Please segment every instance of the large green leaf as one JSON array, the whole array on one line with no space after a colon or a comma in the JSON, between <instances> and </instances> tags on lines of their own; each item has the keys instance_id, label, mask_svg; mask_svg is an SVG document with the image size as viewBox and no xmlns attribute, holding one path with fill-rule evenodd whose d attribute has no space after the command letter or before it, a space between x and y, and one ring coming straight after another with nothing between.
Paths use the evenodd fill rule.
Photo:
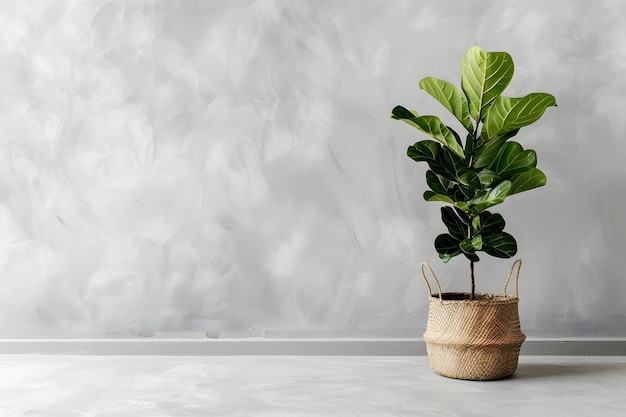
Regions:
<instances>
[{"instance_id":1,"label":"large green leaf","mask_svg":"<svg viewBox=\"0 0 626 417\"><path fill-rule=\"evenodd\" d=\"M469 209L468 205L461 201L453 201L450 197L430 191L426 191L423 195L424 200L431 202L442 202L450 204L461 209L461 210L468 211Z\"/></svg>"},{"instance_id":2,"label":"large green leaf","mask_svg":"<svg viewBox=\"0 0 626 417\"><path fill-rule=\"evenodd\" d=\"M402 106L396 106L392 111L391 118L403 121L408 124L415 128L419 128L414 121L418 117L418 113L414 110L409 110Z\"/></svg>"},{"instance_id":3,"label":"large green leaf","mask_svg":"<svg viewBox=\"0 0 626 417\"><path fill-rule=\"evenodd\" d=\"M418 162L426 162L429 164L434 163L439 164L441 150L439 145L435 142L430 140L425 140L423 141L417 142L413 145L408 147L407 154L408 156Z\"/></svg>"},{"instance_id":4,"label":"large green leaf","mask_svg":"<svg viewBox=\"0 0 626 417\"><path fill-rule=\"evenodd\" d=\"M431 190L437 193L441 194L448 195L449 190L452 188L453 184L451 181L439 175L435 174L431 169L426 172L426 181Z\"/></svg>"},{"instance_id":5,"label":"large green leaf","mask_svg":"<svg viewBox=\"0 0 626 417\"><path fill-rule=\"evenodd\" d=\"M517 134L519 130L515 130L506 134L500 135L490 139L486 142L482 142L479 148L477 149L475 161L473 165L476 168L481 168L490 165L493 160L503 145L509 139Z\"/></svg>"},{"instance_id":6,"label":"large green leaf","mask_svg":"<svg viewBox=\"0 0 626 417\"><path fill-rule=\"evenodd\" d=\"M465 148L464 150L466 159L470 159L471 160L474 156L476 150L474 146L475 142L476 142L474 138L473 133L469 133L466 137Z\"/></svg>"},{"instance_id":7,"label":"large green leaf","mask_svg":"<svg viewBox=\"0 0 626 417\"><path fill-rule=\"evenodd\" d=\"M429 140L425 140L416 143L408 148L407 155L414 160L418 162L427 162L430 168L434 173L443 177L451 181L458 182L458 177L460 172L465 166L464 161L454 154L445 150L443 147L436 142Z\"/></svg>"},{"instance_id":8,"label":"large green leaf","mask_svg":"<svg viewBox=\"0 0 626 417\"><path fill-rule=\"evenodd\" d=\"M505 220L500 214L496 213L492 213L488 211L483 211L480 215L481 225L477 233L487 236L496 233L502 232L505 226Z\"/></svg>"},{"instance_id":9,"label":"large green leaf","mask_svg":"<svg viewBox=\"0 0 626 417\"><path fill-rule=\"evenodd\" d=\"M503 202L508 195L510 195L510 191L512 184L510 181L506 180L501 182L491 190L481 193L476 197L469 201L468 204L474 213L480 213L490 207L494 206Z\"/></svg>"},{"instance_id":10,"label":"large green leaf","mask_svg":"<svg viewBox=\"0 0 626 417\"><path fill-rule=\"evenodd\" d=\"M501 258L509 258L513 256L517 253L517 245L515 239L509 234L505 232L498 233L495 233L491 235L484 241L482 250L490 255Z\"/></svg>"},{"instance_id":11,"label":"large green leaf","mask_svg":"<svg viewBox=\"0 0 626 417\"><path fill-rule=\"evenodd\" d=\"M470 168L465 168L467 169L462 169L459 173L458 179L460 183L471 188L476 189L481 189L482 185L480 178L476 172L476 171Z\"/></svg>"},{"instance_id":12,"label":"large green leaf","mask_svg":"<svg viewBox=\"0 0 626 417\"><path fill-rule=\"evenodd\" d=\"M445 224L450 234L455 238L459 240L464 240L467 236L468 232L467 227L463 222L457 215L452 207L446 206L441 207L441 214L443 223Z\"/></svg>"},{"instance_id":13,"label":"large green leaf","mask_svg":"<svg viewBox=\"0 0 626 417\"><path fill-rule=\"evenodd\" d=\"M490 140L486 138L491 138L508 133L529 125L537 121L544 113L547 108L551 106L556 106L556 101L553 95L545 93L531 93L524 97L520 98L512 98L501 96L497 97L486 113L481 135L482 140Z\"/></svg>"},{"instance_id":14,"label":"large green leaf","mask_svg":"<svg viewBox=\"0 0 626 417\"><path fill-rule=\"evenodd\" d=\"M463 223L464 224L469 227L471 225L472 221L470 217L468 212L455 207L454 210L455 212Z\"/></svg>"},{"instance_id":15,"label":"large green leaf","mask_svg":"<svg viewBox=\"0 0 626 417\"><path fill-rule=\"evenodd\" d=\"M440 158L441 165L452 175L454 176L454 181L459 182L459 178L462 173L466 170L468 161L464 160L460 158L455 154L451 152L446 152L446 149L441 149Z\"/></svg>"},{"instance_id":16,"label":"large green leaf","mask_svg":"<svg viewBox=\"0 0 626 417\"><path fill-rule=\"evenodd\" d=\"M392 118L403 121L434 138L448 148L463 160L465 156L463 149L457 140L458 136L453 133L437 116L418 116L416 112L405 108L401 106L396 106L392 111Z\"/></svg>"},{"instance_id":17,"label":"large green leaf","mask_svg":"<svg viewBox=\"0 0 626 417\"><path fill-rule=\"evenodd\" d=\"M478 170L471 168L464 168L459 171L458 181L463 185L467 186L471 190L483 190L491 187L492 184L499 182L501 179L499 175L489 169Z\"/></svg>"},{"instance_id":18,"label":"large green leaf","mask_svg":"<svg viewBox=\"0 0 626 417\"><path fill-rule=\"evenodd\" d=\"M476 253L469 254L467 253L463 253L464 256L469 260L473 262L479 262L480 260L480 259Z\"/></svg>"},{"instance_id":19,"label":"large green leaf","mask_svg":"<svg viewBox=\"0 0 626 417\"><path fill-rule=\"evenodd\" d=\"M480 235L476 235L471 239L471 243L475 250L478 251L482 249L483 243L482 236Z\"/></svg>"},{"instance_id":20,"label":"large green leaf","mask_svg":"<svg viewBox=\"0 0 626 417\"><path fill-rule=\"evenodd\" d=\"M535 168L530 170L514 176L511 178L512 184L509 194L510 195L516 194L522 192L539 187L545 185L547 181L545 175L540 169Z\"/></svg>"},{"instance_id":21,"label":"large green leaf","mask_svg":"<svg viewBox=\"0 0 626 417\"><path fill-rule=\"evenodd\" d=\"M474 217L471 221L472 230L474 231L474 234L480 234L481 224L481 216L479 215L475 216Z\"/></svg>"},{"instance_id":22,"label":"large green leaf","mask_svg":"<svg viewBox=\"0 0 626 417\"><path fill-rule=\"evenodd\" d=\"M489 169L493 171L500 177L505 178L530 170L536 167L537 160L535 150L524 150L522 146L519 143L510 141L504 144L494 158L489 167Z\"/></svg>"},{"instance_id":23,"label":"large green leaf","mask_svg":"<svg viewBox=\"0 0 626 417\"><path fill-rule=\"evenodd\" d=\"M467 49L462 62L462 88L468 100L469 111L472 118L478 122L483 120L486 110L492 103L504 90L508 85L514 73L514 65L511 56L505 52L487 52L476 46Z\"/></svg>"},{"instance_id":24,"label":"large green leaf","mask_svg":"<svg viewBox=\"0 0 626 417\"><path fill-rule=\"evenodd\" d=\"M482 238L479 234L471 239L466 239L460 242L459 246L465 254L472 254L482 249L483 243Z\"/></svg>"},{"instance_id":25,"label":"large green leaf","mask_svg":"<svg viewBox=\"0 0 626 417\"><path fill-rule=\"evenodd\" d=\"M462 95L454 85L445 81L431 77L427 77L420 81L419 86L425 91L437 100L461 122L468 132L472 132L474 128L470 118L468 104L466 97Z\"/></svg>"},{"instance_id":26,"label":"large green leaf","mask_svg":"<svg viewBox=\"0 0 626 417\"><path fill-rule=\"evenodd\" d=\"M463 149L458 142L457 138L451 130L436 116L421 116L415 119L415 123L418 125L418 129L437 140L453 152L463 160L465 156Z\"/></svg>"},{"instance_id":27,"label":"large green leaf","mask_svg":"<svg viewBox=\"0 0 626 417\"><path fill-rule=\"evenodd\" d=\"M426 162L433 172L451 181L456 181L456 177L454 173L449 172L442 164L441 146L436 142L429 140L426 140L417 142L413 145L409 146L407 150L407 155L416 162Z\"/></svg>"},{"instance_id":28,"label":"large green leaf","mask_svg":"<svg viewBox=\"0 0 626 417\"><path fill-rule=\"evenodd\" d=\"M435 238L435 243L434 241L435 248L441 259L445 262L449 261L453 257L458 255L462 252L459 246L459 241L449 234L441 234Z\"/></svg>"},{"instance_id":29,"label":"large green leaf","mask_svg":"<svg viewBox=\"0 0 626 417\"><path fill-rule=\"evenodd\" d=\"M456 201L460 201L466 198L461 187L456 183L447 179L440 175L435 174L431 169L426 172L426 181L431 190L437 194L442 194L448 196L451 200Z\"/></svg>"},{"instance_id":30,"label":"large green leaf","mask_svg":"<svg viewBox=\"0 0 626 417\"><path fill-rule=\"evenodd\" d=\"M486 169L485 169L478 171L477 175L480 181L481 187L478 187L484 189L489 187L496 182L500 182L500 177L494 172L490 170Z\"/></svg>"}]
</instances>

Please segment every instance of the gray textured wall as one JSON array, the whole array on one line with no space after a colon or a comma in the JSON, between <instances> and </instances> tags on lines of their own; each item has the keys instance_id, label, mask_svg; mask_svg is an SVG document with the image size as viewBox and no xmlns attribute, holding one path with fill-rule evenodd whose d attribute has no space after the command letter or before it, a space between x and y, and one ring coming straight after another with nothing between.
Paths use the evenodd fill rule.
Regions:
<instances>
[{"instance_id":1,"label":"gray textured wall","mask_svg":"<svg viewBox=\"0 0 626 417\"><path fill-rule=\"evenodd\" d=\"M539 166L548 176L548 186L510 199L500 209L525 261L520 284L522 325L530 336L625 336L626 157L626 2L605 0L439 1L70 1L41 1L1 2L0 81L0 335L6 337L129 336L199 332L212 336L419 336L426 320L426 289L418 273L419 261L430 261L448 290L468 289L468 267L461 258L443 266L431 246L435 236L443 231L438 204L422 201L424 168L405 157L406 147L424 136L388 116L394 104L440 114L439 106L417 87L418 80L429 75L460 83L460 61L466 48L476 44L487 50L508 50L516 61L516 75L506 94L513 96L539 91L554 93L559 105L518 136L522 145L538 150ZM477 265L479 291L499 291L512 262L487 258Z\"/></svg>"}]
</instances>

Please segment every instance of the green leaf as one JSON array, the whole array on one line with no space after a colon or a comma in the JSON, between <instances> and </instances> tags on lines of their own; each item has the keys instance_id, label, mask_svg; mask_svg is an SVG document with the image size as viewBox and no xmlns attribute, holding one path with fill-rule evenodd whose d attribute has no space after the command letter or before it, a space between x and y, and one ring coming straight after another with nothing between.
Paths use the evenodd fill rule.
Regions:
<instances>
[{"instance_id":1,"label":"green leaf","mask_svg":"<svg viewBox=\"0 0 626 417\"><path fill-rule=\"evenodd\" d=\"M437 236L435 240L435 248L440 258L446 262L451 259L451 258L460 254L461 250L459 247L459 241L452 236L448 234L442 234Z\"/></svg>"},{"instance_id":2,"label":"green leaf","mask_svg":"<svg viewBox=\"0 0 626 417\"><path fill-rule=\"evenodd\" d=\"M471 223L471 220L467 211L462 210L456 207L454 209L459 218L463 223L465 225L469 227Z\"/></svg>"},{"instance_id":3,"label":"green leaf","mask_svg":"<svg viewBox=\"0 0 626 417\"><path fill-rule=\"evenodd\" d=\"M480 260L480 259L476 253L469 254L465 253L462 254L469 260L475 262L479 262Z\"/></svg>"},{"instance_id":4,"label":"green leaf","mask_svg":"<svg viewBox=\"0 0 626 417\"><path fill-rule=\"evenodd\" d=\"M509 194L512 185L510 181L506 180L501 182L491 190L481 193L467 203L474 213L479 213L492 206L502 203Z\"/></svg>"},{"instance_id":5,"label":"green leaf","mask_svg":"<svg viewBox=\"0 0 626 417\"><path fill-rule=\"evenodd\" d=\"M470 118L468 104L466 97L462 95L456 87L450 83L433 77L427 77L420 81L419 86L425 91L437 100L461 122L468 132L473 132L474 128Z\"/></svg>"},{"instance_id":6,"label":"green leaf","mask_svg":"<svg viewBox=\"0 0 626 417\"><path fill-rule=\"evenodd\" d=\"M463 144L460 137L457 133L456 131L455 131L451 128L447 126L446 126L450 132L454 137L456 142L461 149L463 149ZM463 150L463 155L465 158L465 150Z\"/></svg>"},{"instance_id":7,"label":"green leaf","mask_svg":"<svg viewBox=\"0 0 626 417\"><path fill-rule=\"evenodd\" d=\"M509 258L513 256L517 253L517 245L515 239L509 234L505 232L491 234L483 244L482 250L490 255L501 258Z\"/></svg>"},{"instance_id":8,"label":"green leaf","mask_svg":"<svg viewBox=\"0 0 626 417\"><path fill-rule=\"evenodd\" d=\"M500 178L496 173L492 171L487 169L482 169L484 170L480 170L477 174L480 181L480 183L481 187L476 187L484 189L489 187L496 182L500 180Z\"/></svg>"},{"instance_id":9,"label":"green leaf","mask_svg":"<svg viewBox=\"0 0 626 417\"><path fill-rule=\"evenodd\" d=\"M472 118L477 121L483 120L485 112L492 103L504 90L508 85L514 73L514 65L511 56L505 52L487 52L476 46L469 48L466 52L462 62L462 88L468 100L469 111Z\"/></svg>"},{"instance_id":10,"label":"green leaf","mask_svg":"<svg viewBox=\"0 0 626 417\"><path fill-rule=\"evenodd\" d=\"M462 147L458 144L457 138L447 126L441 122L439 118L435 116L421 116L413 120L418 125L418 129L436 139L462 159L466 158L465 157Z\"/></svg>"},{"instance_id":11,"label":"green leaf","mask_svg":"<svg viewBox=\"0 0 626 417\"><path fill-rule=\"evenodd\" d=\"M407 155L414 160L418 162L427 162L430 168L434 173L454 182L458 181L459 172L465 167L465 163L458 156L442 147L439 143L429 140L425 140L416 143L408 148Z\"/></svg>"},{"instance_id":12,"label":"green leaf","mask_svg":"<svg viewBox=\"0 0 626 417\"><path fill-rule=\"evenodd\" d=\"M439 258L445 263L449 262L452 258L458 255L458 254L451 255L439 254L438 253Z\"/></svg>"},{"instance_id":13,"label":"green leaf","mask_svg":"<svg viewBox=\"0 0 626 417\"><path fill-rule=\"evenodd\" d=\"M467 228L463 221L458 217L453 208L448 206L443 206L445 207L441 207L441 214L443 223L445 224L451 236L458 240L464 240L467 236Z\"/></svg>"},{"instance_id":14,"label":"green leaf","mask_svg":"<svg viewBox=\"0 0 626 417\"><path fill-rule=\"evenodd\" d=\"M514 176L511 178L512 184L511 189L508 195L511 195L519 193L545 185L547 181L545 174L540 170L536 168L530 170Z\"/></svg>"},{"instance_id":15,"label":"green leaf","mask_svg":"<svg viewBox=\"0 0 626 417\"><path fill-rule=\"evenodd\" d=\"M470 169L462 170L458 178L459 182L462 184L472 188L478 189L482 188L481 182L480 178L474 170Z\"/></svg>"},{"instance_id":16,"label":"green leaf","mask_svg":"<svg viewBox=\"0 0 626 417\"><path fill-rule=\"evenodd\" d=\"M430 164L432 162L439 163L440 156L440 146L436 142L429 140L425 140L416 143L408 148L407 153L408 156L416 161L421 162L426 162Z\"/></svg>"},{"instance_id":17,"label":"green leaf","mask_svg":"<svg viewBox=\"0 0 626 417\"><path fill-rule=\"evenodd\" d=\"M474 163L474 167L477 168L485 167L491 164L492 161L495 157L504 143L509 139L515 136L519 131L519 129L502 135L497 136L493 138L488 138L489 140L481 143L479 147L476 151L476 162Z\"/></svg>"},{"instance_id":18,"label":"green leaf","mask_svg":"<svg viewBox=\"0 0 626 417\"><path fill-rule=\"evenodd\" d=\"M446 152L446 149L442 148L440 162L443 168L451 175L452 179L456 182L460 182L459 177L464 171L467 168L466 163L467 161L461 159L455 154L451 152Z\"/></svg>"},{"instance_id":19,"label":"green leaf","mask_svg":"<svg viewBox=\"0 0 626 417\"><path fill-rule=\"evenodd\" d=\"M392 111L391 118L403 121L408 124L416 128L418 128L417 124L413 120L418 117L418 113L414 110L409 110L401 106L396 106Z\"/></svg>"},{"instance_id":20,"label":"green leaf","mask_svg":"<svg viewBox=\"0 0 626 417\"><path fill-rule=\"evenodd\" d=\"M458 185L445 179L446 178L438 177L444 182L446 182L451 186L443 192L436 190L431 187L434 193L435 194L439 194L444 195L454 202L461 202L465 200L465 196ZM437 185L436 183L432 183L432 185Z\"/></svg>"},{"instance_id":21,"label":"green leaf","mask_svg":"<svg viewBox=\"0 0 626 417\"><path fill-rule=\"evenodd\" d=\"M472 244L470 239L465 239L459 243L459 245L461 249L464 253L469 254L475 253L475 249Z\"/></svg>"},{"instance_id":22,"label":"green leaf","mask_svg":"<svg viewBox=\"0 0 626 417\"><path fill-rule=\"evenodd\" d=\"M487 236L496 233L502 232L505 226L505 220L500 214L496 213L492 213L488 211L483 211L480 215L481 223L481 227L477 232L484 236Z\"/></svg>"},{"instance_id":23,"label":"green leaf","mask_svg":"<svg viewBox=\"0 0 626 417\"><path fill-rule=\"evenodd\" d=\"M495 99L492 106L488 109L482 129L481 137L486 137L490 138L520 129L537 121L544 113L547 108L551 106L556 106L556 101L553 95L545 93L531 93L524 97L520 98L512 98L500 96Z\"/></svg>"},{"instance_id":24,"label":"green leaf","mask_svg":"<svg viewBox=\"0 0 626 417\"><path fill-rule=\"evenodd\" d=\"M475 140L472 132L466 136L465 147L464 151L466 159L469 159L475 154L476 150L474 147Z\"/></svg>"},{"instance_id":25,"label":"green leaf","mask_svg":"<svg viewBox=\"0 0 626 417\"><path fill-rule=\"evenodd\" d=\"M435 193L431 191L427 191L423 193L423 197L426 201L433 202L442 202L450 204L461 209L462 210L467 211L470 209L466 203L459 201L454 201L449 197L445 195Z\"/></svg>"},{"instance_id":26,"label":"green leaf","mask_svg":"<svg viewBox=\"0 0 626 417\"><path fill-rule=\"evenodd\" d=\"M537 160L535 151L531 150L524 150L522 146L516 142L507 142L502 147L493 160L489 167L489 169L493 171L499 176L505 178L530 170L536 167Z\"/></svg>"},{"instance_id":27,"label":"green leaf","mask_svg":"<svg viewBox=\"0 0 626 417\"><path fill-rule=\"evenodd\" d=\"M454 181L457 179L454 173L449 173L447 169L442 164L441 146L436 142L429 140L425 140L416 143L408 147L407 154L410 158L417 162L426 162L433 172L444 177L449 180Z\"/></svg>"},{"instance_id":28,"label":"green leaf","mask_svg":"<svg viewBox=\"0 0 626 417\"><path fill-rule=\"evenodd\" d=\"M478 251L482 249L483 245L482 237L481 235L477 235L473 237L471 241L472 245L476 251Z\"/></svg>"},{"instance_id":29,"label":"green leaf","mask_svg":"<svg viewBox=\"0 0 626 417\"><path fill-rule=\"evenodd\" d=\"M468 254L472 254L479 250L481 250L483 246L482 237L479 235L471 239L465 239L459 243L459 246L464 253Z\"/></svg>"},{"instance_id":30,"label":"green leaf","mask_svg":"<svg viewBox=\"0 0 626 417\"><path fill-rule=\"evenodd\" d=\"M477 216L475 216L472 221L472 228L474 232L474 234L478 234L480 233L481 225L481 216L479 215Z\"/></svg>"},{"instance_id":31,"label":"green leaf","mask_svg":"<svg viewBox=\"0 0 626 417\"><path fill-rule=\"evenodd\" d=\"M465 157L463 150L457 141L457 136L436 116L418 116L414 110L409 110L401 106L396 106L392 111L391 118L403 121L408 124L427 134L441 143L448 148L462 159L466 158Z\"/></svg>"},{"instance_id":32,"label":"green leaf","mask_svg":"<svg viewBox=\"0 0 626 417\"><path fill-rule=\"evenodd\" d=\"M433 192L441 194L448 195L448 191L452 188L453 183L447 179L439 175L435 174L431 169L426 172L426 182Z\"/></svg>"}]
</instances>

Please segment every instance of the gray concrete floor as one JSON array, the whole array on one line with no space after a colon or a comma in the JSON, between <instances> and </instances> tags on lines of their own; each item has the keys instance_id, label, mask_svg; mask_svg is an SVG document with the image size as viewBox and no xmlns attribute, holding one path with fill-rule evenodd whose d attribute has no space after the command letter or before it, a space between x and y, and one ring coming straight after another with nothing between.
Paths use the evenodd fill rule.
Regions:
<instances>
[{"instance_id":1,"label":"gray concrete floor","mask_svg":"<svg viewBox=\"0 0 626 417\"><path fill-rule=\"evenodd\" d=\"M517 373L512 378L488 382L459 381L438 376L430 370L426 357L340 356L211 356L207 357L155 356L74 356L0 355L0 416L56 417L217 416L381 416L552 416L626 416L626 357L522 356Z\"/></svg>"}]
</instances>

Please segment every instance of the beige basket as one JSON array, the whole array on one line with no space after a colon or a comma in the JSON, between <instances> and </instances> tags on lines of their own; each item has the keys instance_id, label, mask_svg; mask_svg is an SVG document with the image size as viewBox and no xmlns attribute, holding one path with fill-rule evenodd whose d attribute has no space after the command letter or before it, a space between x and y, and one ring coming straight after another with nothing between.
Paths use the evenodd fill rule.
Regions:
<instances>
[{"instance_id":1,"label":"beige basket","mask_svg":"<svg viewBox=\"0 0 626 417\"><path fill-rule=\"evenodd\" d=\"M471 380L490 380L504 378L514 373L517 368L520 349L525 337L520 328L518 305L518 282L522 261L518 259L514 262L504 287L503 294L476 294L475 300L470 300L468 293L442 293L440 283L429 264L428 266L437 286L439 293L434 295L424 271L425 263L422 263L422 275L429 289L429 313L426 331L423 337L426 343L428 356L431 368L437 373L447 377ZM518 266L515 284L515 295L507 294L507 287L516 264Z\"/></svg>"}]
</instances>

